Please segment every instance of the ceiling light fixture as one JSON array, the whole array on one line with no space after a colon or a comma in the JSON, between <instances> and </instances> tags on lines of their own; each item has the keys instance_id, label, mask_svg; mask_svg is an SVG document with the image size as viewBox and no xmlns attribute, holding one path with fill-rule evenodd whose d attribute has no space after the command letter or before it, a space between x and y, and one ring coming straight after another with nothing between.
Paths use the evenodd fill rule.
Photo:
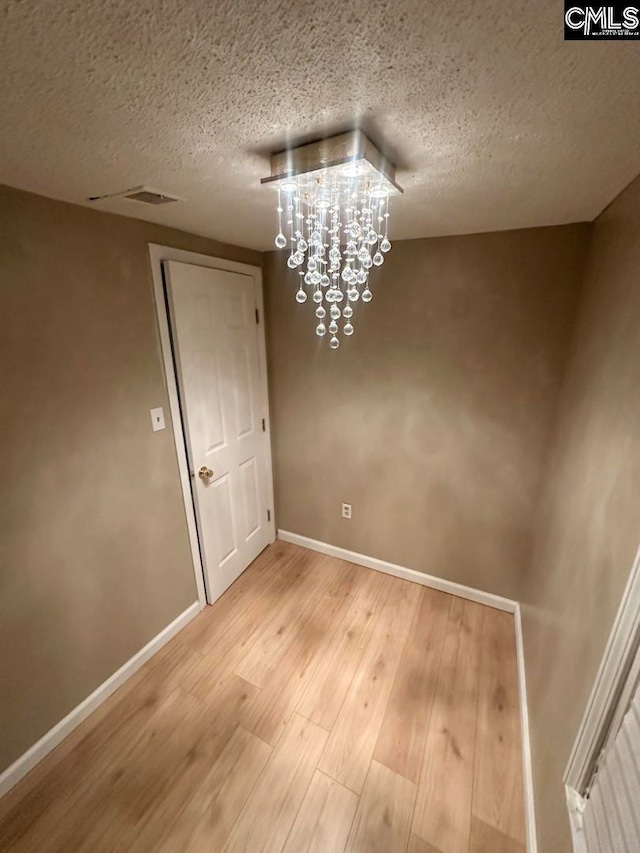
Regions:
<instances>
[{"instance_id":1,"label":"ceiling light fixture","mask_svg":"<svg viewBox=\"0 0 640 853\"><path fill-rule=\"evenodd\" d=\"M271 155L271 175L261 182L276 189L278 194L276 248L289 248L288 267L298 270L300 278L296 299L302 305L310 296L315 305L316 335L329 337L330 348L336 349L340 346L339 333L349 336L353 334L354 305L360 300L367 304L372 298L369 282L371 268L382 265L391 245L388 237L389 197L404 192L395 182L395 169L361 131L354 130Z\"/></svg>"}]
</instances>

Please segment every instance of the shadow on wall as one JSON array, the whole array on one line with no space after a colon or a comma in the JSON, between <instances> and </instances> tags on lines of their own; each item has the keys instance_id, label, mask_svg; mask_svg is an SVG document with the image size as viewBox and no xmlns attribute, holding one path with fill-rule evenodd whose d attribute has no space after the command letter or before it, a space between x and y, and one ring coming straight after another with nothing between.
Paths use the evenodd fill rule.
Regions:
<instances>
[{"instance_id":1,"label":"shadow on wall","mask_svg":"<svg viewBox=\"0 0 640 853\"><path fill-rule=\"evenodd\" d=\"M0 585L0 646L13 652L0 656L2 719L0 734L0 773L197 599L171 429L152 433L148 410L161 404L168 408L155 313L147 244L154 242L260 265L261 255L144 222L59 202L0 186L0 267L2 271L0 435Z\"/></svg>"},{"instance_id":2,"label":"shadow on wall","mask_svg":"<svg viewBox=\"0 0 640 853\"><path fill-rule=\"evenodd\" d=\"M640 493L640 178L636 179L593 224L397 243L373 281L374 300L354 315L355 334L335 353L313 335L314 317L294 302L296 283L279 254L267 254L265 265L278 526L293 532L522 601L538 831L540 850L569 853L571 846L562 777L638 545ZM341 501L353 504L353 520L340 519Z\"/></svg>"},{"instance_id":3,"label":"shadow on wall","mask_svg":"<svg viewBox=\"0 0 640 853\"><path fill-rule=\"evenodd\" d=\"M640 527L640 234L640 177L596 220L589 251L584 290L563 389L538 517L534 557L523 586L523 621L538 828L541 851L571 851L567 818L561 781L639 543Z\"/></svg>"},{"instance_id":4,"label":"shadow on wall","mask_svg":"<svg viewBox=\"0 0 640 853\"><path fill-rule=\"evenodd\" d=\"M296 304L297 273L287 269L285 255L271 252L264 261L278 527L303 535L510 598L518 597L521 571L530 554L531 520L577 307L590 225L574 225L481 235L396 242L384 265L372 275L373 302L355 307L354 332L334 353L315 333L314 303ZM353 503L352 521L341 519L341 502Z\"/></svg>"}]
</instances>

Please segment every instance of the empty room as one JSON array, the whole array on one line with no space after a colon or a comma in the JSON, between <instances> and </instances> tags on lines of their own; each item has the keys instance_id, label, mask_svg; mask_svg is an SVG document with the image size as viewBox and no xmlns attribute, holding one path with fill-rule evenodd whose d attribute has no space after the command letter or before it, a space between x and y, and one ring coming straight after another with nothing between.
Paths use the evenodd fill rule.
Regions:
<instances>
[{"instance_id":1,"label":"empty room","mask_svg":"<svg viewBox=\"0 0 640 853\"><path fill-rule=\"evenodd\" d=\"M0 852L12 853L639 853L640 837L640 7L630 2L600 6L557 0L442 3L425 0L262 0L0 0Z\"/></svg>"}]
</instances>

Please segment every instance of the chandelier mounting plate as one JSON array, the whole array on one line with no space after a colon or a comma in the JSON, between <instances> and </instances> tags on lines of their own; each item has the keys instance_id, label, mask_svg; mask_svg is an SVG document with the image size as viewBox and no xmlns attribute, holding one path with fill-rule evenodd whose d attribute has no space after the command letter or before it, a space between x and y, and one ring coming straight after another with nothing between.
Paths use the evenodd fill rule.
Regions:
<instances>
[{"instance_id":1,"label":"chandelier mounting plate","mask_svg":"<svg viewBox=\"0 0 640 853\"><path fill-rule=\"evenodd\" d=\"M404 191L395 181L395 168L366 135L360 130L356 129L318 140L293 148L274 153L270 157L271 175L260 180L262 184L271 186L276 189L289 179L306 176L308 181L326 178L329 174L353 176L355 170L384 187L388 195L400 195Z\"/></svg>"}]
</instances>

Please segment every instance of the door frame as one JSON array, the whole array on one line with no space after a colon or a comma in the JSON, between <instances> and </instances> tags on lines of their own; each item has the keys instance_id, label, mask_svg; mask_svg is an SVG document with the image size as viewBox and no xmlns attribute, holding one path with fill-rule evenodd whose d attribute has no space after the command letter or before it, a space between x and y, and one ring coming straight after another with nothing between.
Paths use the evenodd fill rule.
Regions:
<instances>
[{"instance_id":1,"label":"door frame","mask_svg":"<svg viewBox=\"0 0 640 853\"><path fill-rule=\"evenodd\" d=\"M186 449L186 443L173 350L168 300L162 268L162 261L173 261L251 276L253 280L255 300L258 312L257 319L261 396L261 411L266 423L263 438L265 443L267 500L271 510L271 516L267 524L270 543L276 539L273 474L269 408L262 271L259 267L149 242L148 246L163 366L171 417L171 423L177 460L198 598L201 608L215 600L210 593L201 555L196 516Z\"/></svg>"},{"instance_id":2,"label":"door frame","mask_svg":"<svg viewBox=\"0 0 640 853\"><path fill-rule=\"evenodd\" d=\"M563 779L575 852L582 853L586 851L582 821L582 816L585 806L585 794L598 760L620 725L640 666L640 548L638 548L619 606L584 714L573 746Z\"/></svg>"}]
</instances>

